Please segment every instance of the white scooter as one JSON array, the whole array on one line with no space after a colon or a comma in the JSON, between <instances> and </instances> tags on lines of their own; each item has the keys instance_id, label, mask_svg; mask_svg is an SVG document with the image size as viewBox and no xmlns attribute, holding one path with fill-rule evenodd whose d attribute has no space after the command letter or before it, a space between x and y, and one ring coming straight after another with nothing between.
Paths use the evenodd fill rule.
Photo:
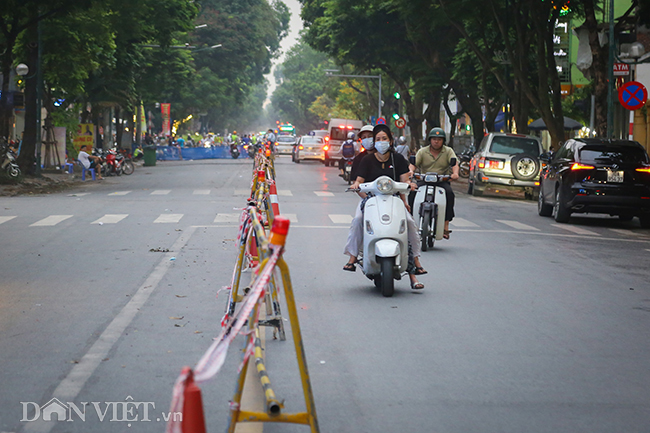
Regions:
<instances>
[{"instance_id":1,"label":"white scooter","mask_svg":"<svg viewBox=\"0 0 650 433\"><path fill-rule=\"evenodd\" d=\"M413 176L419 180L425 182L418 188L413 205L413 215L418 227L422 244L421 247L422 251L427 251L428 248L433 248L435 240L442 240L444 232L444 218L446 210L446 193L444 189L438 186L439 182L448 181L451 177L448 175L439 175L435 173L428 173L424 175L416 174Z\"/></svg>"},{"instance_id":2,"label":"white scooter","mask_svg":"<svg viewBox=\"0 0 650 433\"><path fill-rule=\"evenodd\" d=\"M363 227L363 249L362 270L367 277L375 282L375 286L381 290L383 296L388 297L392 296L394 292L394 279L401 279L402 273L406 271L408 264L408 246L407 211L403 201L393 194L400 193L407 193L409 189L409 183L396 182L386 176L381 176L373 182L364 183L360 185L358 191L373 194L365 203Z\"/></svg>"}]
</instances>

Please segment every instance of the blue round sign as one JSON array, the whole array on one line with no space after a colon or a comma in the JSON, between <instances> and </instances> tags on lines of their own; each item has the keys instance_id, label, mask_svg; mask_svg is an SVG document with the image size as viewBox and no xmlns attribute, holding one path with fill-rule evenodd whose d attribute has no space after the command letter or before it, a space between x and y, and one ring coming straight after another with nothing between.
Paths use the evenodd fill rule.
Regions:
<instances>
[{"instance_id":1,"label":"blue round sign","mask_svg":"<svg viewBox=\"0 0 650 433\"><path fill-rule=\"evenodd\" d=\"M629 110L636 110L642 108L646 104L648 93L644 85L635 81L631 81L621 86L618 91L619 101L623 107Z\"/></svg>"}]
</instances>

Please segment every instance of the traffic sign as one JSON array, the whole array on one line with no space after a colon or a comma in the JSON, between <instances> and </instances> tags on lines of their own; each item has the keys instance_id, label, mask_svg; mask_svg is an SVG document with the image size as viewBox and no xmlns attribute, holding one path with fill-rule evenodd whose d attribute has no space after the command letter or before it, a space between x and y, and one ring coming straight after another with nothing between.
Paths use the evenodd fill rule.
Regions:
<instances>
[{"instance_id":1,"label":"traffic sign","mask_svg":"<svg viewBox=\"0 0 650 433\"><path fill-rule=\"evenodd\" d=\"M629 110L638 110L644 106L648 97L648 92L644 85L639 82L633 81L626 83L620 87L618 91L619 101L623 107Z\"/></svg>"},{"instance_id":2,"label":"traffic sign","mask_svg":"<svg viewBox=\"0 0 650 433\"><path fill-rule=\"evenodd\" d=\"M404 118L402 117L400 117L395 120L395 125L398 129L402 129L406 126L406 122Z\"/></svg>"},{"instance_id":3,"label":"traffic sign","mask_svg":"<svg viewBox=\"0 0 650 433\"><path fill-rule=\"evenodd\" d=\"M384 124L385 126L386 122L386 119L383 117L379 117L376 122L376 124Z\"/></svg>"}]
</instances>

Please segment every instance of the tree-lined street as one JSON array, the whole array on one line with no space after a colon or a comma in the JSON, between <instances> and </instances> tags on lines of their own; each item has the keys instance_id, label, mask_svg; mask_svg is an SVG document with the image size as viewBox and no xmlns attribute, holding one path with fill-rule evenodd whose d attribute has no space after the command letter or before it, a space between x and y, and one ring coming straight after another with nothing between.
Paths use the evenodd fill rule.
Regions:
<instances>
[{"instance_id":1,"label":"tree-lined street","mask_svg":"<svg viewBox=\"0 0 650 433\"><path fill-rule=\"evenodd\" d=\"M280 211L292 220L285 256L291 271L321 430L347 432L435 431L440 432L646 432L650 385L646 371L650 346L646 337L650 311L646 264L650 248L650 231L639 228L638 221L626 222L604 217L574 216L570 224L556 225L552 219L539 217L534 203L500 196L470 197L457 185L456 217L450 241L438 241L433 251L423 253L422 263L429 273L420 278L426 287L422 292L411 292L405 279L396 283L395 297L385 299L359 271L353 274L340 271L346 259L342 252L356 200L335 171L313 161L293 165L286 156L276 162ZM252 166L251 160L167 162L137 170L136 174L45 196L0 198L0 364L0 432L163 431L165 422L155 420L168 410L172 386L182 366L194 364L218 334L227 296L218 290L229 283L235 260L236 217L247 196ZM153 402L151 422L110 421L112 413L100 422L91 403L84 422L23 422L23 401L43 405L61 389L69 393L72 402L118 402ZM287 413L301 410L302 394L291 342L272 341L270 330L266 337L266 363L273 386ZM218 379L202 385L209 431L224 430L242 346L234 346ZM264 432L306 431L303 426L265 424ZM108 353L94 364L83 358L104 343ZM128 316L129 301L150 292L141 307ZM115 336L105 331L115 319L124 329Z\"/></svg>"}]
</instances>

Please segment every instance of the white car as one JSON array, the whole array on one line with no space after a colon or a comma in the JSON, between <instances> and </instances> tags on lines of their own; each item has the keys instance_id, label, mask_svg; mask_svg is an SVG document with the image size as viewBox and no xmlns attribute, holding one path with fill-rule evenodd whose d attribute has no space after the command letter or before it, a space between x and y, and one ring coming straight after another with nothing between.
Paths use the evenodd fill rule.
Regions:
<instances>
[{"instance_id":1,"label":"white car","mask_svg":"<svg viewBox=\"0 0 650 433\"><path fill-rule=\"evenodd\" d=\"M297 141L295 136L291 135L278 135L276 139L276 148L277 154L282 155L291 155L293 152L293 148Z\"/></svg>"},{"instance_id":2,"label":"white car","mask_svg":"<svg viewBox=\"0 0 650 433\"><path fill-rule=\"evenodd\" d=\"M296 146L293 158L294 162L298 163L302 160L307 160L307 159L323 161L325 157L325 152L323 148L325 141L322 137L306 135L300 137Z\"/></svg>"}]
</instances>

